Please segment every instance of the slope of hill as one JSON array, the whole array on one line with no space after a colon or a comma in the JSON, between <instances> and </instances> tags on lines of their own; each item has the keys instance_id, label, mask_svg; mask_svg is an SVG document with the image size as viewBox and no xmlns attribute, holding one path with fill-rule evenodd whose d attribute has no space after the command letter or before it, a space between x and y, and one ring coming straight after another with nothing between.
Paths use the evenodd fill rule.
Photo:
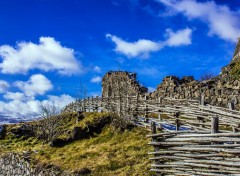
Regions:
<instances>
[{"instance_id":1,"label":"slope of hill","mask_svg":"<svg viewBox=\"0 0 240 176\"><path fill-rule=\"evenodd\" d=\"M85 113L80 116L76 113L67 113L55 117L60 122L57 128L62 131L57 137L48 142L36 137L36 126L38 126L41 121L11 125L6 126L0 141L0 154L4 155L9 152L24 153L28 153L31 160L45 168L49 168L54 167L63 172L64 171L72 175L145 175L151 175L148 170L149 164L147 153L151 149L146 138L147 130L143 128L136 127L127 129L123 131L119 131L111 125L111 116L106 113Z\"/></svg>"}]
</instances>

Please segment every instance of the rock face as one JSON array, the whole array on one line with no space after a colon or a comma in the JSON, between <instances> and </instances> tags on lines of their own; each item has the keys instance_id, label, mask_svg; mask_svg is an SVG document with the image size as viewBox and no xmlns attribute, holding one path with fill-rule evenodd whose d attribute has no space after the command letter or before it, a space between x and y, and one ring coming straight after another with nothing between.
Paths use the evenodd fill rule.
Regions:
<instances>
[{"instance_id":1,"label":"rock face","mask_svg":"<svg viewBox=\"0 0 240 176\"><path fill-rule=\"evenodd\" d=\"M10 154L7 154L0 156L0 176L15 176L19 175L24 176L48 176L65 175L69 175L66 173L62 173L53 169L47 169L39 168L32 166L28 160L28 157L25 155L19 155L12 153L8 153Z\"/></svg>"}]
</instances>

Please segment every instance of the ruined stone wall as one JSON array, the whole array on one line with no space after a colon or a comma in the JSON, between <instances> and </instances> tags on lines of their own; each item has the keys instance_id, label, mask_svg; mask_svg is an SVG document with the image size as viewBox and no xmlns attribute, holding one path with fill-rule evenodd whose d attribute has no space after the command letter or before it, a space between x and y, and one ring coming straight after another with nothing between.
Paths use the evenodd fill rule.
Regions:
<instances>
[{"instance_id":1,"label":"ruined stone wall","mask_svg":"<svg viewBox=\"0 0 240 176\"><path fill-rule=\"evenodd\" d=\"M147 93L148 89L145 87L141 86L136 77L136 73L133 73L121 71L113 71L106 73L102 80L102 97L110 97L119 96L119 94L124 95L132 96L136 96L136 94L140 94L142 95L146 93Z\"/></svg>"},{"instance_id":2,"label":"ruined stone wall","mask_svg":"<svg viewBox=\"0 0 240 176\"><path fill-rule=\"evenodd\" d=\"M67 175L65 172L64 174L51 169L48 169L38 168L31 164L26 156L27 155L21 155L12 153L8 153L10 154L0 155L0 176L18 176L16 175L23 176L50 176L63 175Z\"/></svg>"},{"instance_id":3,"label":"ruined stone wall","mask_svg":"<svg viewBox=\"0 0 240 176\"><path fill-rule=\"evenodd\" d=\"M153 98L164 97L169 97L179 99L191 99L200 100L201 95L204 95L205 99L205 103L220 106L227 107L229 102L234 103L236 108L239 109L240 93L240 80L231 78L228 73L227 74L225 69L224 72L218 76L209 80L204 81L200 82L193 79L193 77L183 77L183 79L180 79L174 76L168 76L164 78L162 83L157 87L157 90L149 95Z\"/></svg>"}]
</instances>

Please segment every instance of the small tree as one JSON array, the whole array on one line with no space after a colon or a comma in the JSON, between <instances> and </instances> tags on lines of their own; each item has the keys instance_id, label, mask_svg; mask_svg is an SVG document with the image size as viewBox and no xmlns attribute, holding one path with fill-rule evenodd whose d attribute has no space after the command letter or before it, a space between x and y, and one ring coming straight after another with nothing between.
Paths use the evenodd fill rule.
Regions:
<instances>
[{"instance_id":1,"label":"small tree","mask_svg":"<svg viewBox=\"0 0 240 176\"><path fill-rule=\"evenodd\" d=\"M38 122L36 131L35 133L38 138L43 140L46 142L52 141L53 140L57 138L61 133L60 129L59 131L59 126L61 121L62 120L58 118L61 116L57 116L59 113L59 108L58 108L53 104L47 104L45 105L41 104L40 109L39 117L42 119Z\"/></svg>"}]
</instances>

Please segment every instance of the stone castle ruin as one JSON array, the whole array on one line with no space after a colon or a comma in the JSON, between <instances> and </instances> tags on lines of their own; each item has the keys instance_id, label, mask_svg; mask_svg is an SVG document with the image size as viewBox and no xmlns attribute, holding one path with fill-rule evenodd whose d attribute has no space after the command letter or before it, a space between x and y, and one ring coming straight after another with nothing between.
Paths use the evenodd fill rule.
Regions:
<instances>
[{"instance_id":1,"label":"stone castle ruin","mask_svg":"<svg viewBox=\"0 0 240 176\"><path fill-rule=\"evenodd\" d=\"M222 68L222 72L217 76L208 80L200 81L194 80L193 76L185 76L181 79L175 76L166 76L163 80L158 86L156 91L151 93L147 93L147 88L141 86L136 77L136 73L133 73L121 71L113 71L109 72L103 77L102 82L102 97L112 97L117 96L121 94L130 96L139 95L143 97L143 95L147 94L149 98L153 99L162 98L191 99L197 100L204 99L204 103L220 106L227 107L231 103L236 109L240 109L240 78L239 80L240 72L240 39L239 39L232 59L230 64Z\"/></svg>"},{"instance_id":2,"label":"stone castle ruin","mask_svg":"<svg viewBox=\"0 0 240 176\"><path fill-rule=\"evenodd\" d=\"M148 89L145 87L140 85L140 84L137 80L136 75L137 77L136 73L127 72L123 71L110 71L103 77L102 82L102 96L103 98L107 97L111 97L118 96L121 94L132 96L134 96L137 94L143 94L147 93Z\"/></svg>"}]
</instances>

